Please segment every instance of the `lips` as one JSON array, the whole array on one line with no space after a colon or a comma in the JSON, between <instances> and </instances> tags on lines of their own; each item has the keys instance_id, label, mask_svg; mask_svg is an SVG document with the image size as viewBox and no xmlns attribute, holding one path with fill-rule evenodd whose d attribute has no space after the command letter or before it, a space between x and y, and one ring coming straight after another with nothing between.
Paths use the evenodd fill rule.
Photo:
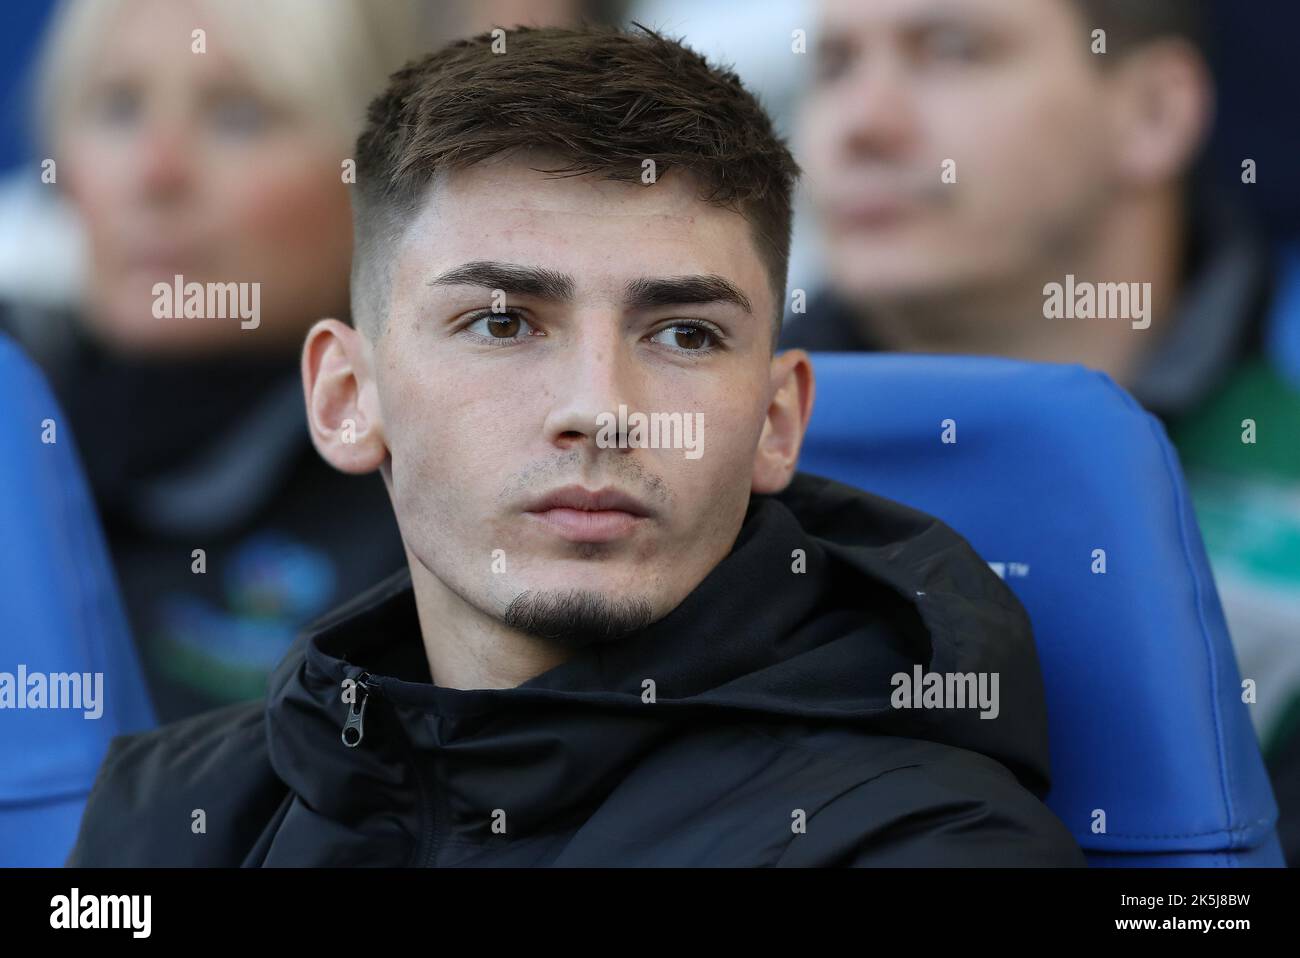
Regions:
<instances>
[{"instance_id":1,"label":"lips","mask_svg":"<svg viewBox=\"0 0 1300 958\"><path fill-rule=\"evenodd\" d=\"M843 203L834 211L833 216L838 223L851 227L859 226L872 227L893 224L910 215L915 208L913 204L896 197L852 201Z\"/></svg>"},{"instance_id":2,"label":"lips","mask_svg":"<svg viewBox=\"0 0 1300 958\"><path fill-rule=\"evenodd\" d=\"M572 542L603 542L612 541L629 535L653 516L652 510L634 497L615 489L589 490L579 486L569 486L546 494L525 508L525 514L541 523L551 531Z\"/></svg>"}]
</instances>

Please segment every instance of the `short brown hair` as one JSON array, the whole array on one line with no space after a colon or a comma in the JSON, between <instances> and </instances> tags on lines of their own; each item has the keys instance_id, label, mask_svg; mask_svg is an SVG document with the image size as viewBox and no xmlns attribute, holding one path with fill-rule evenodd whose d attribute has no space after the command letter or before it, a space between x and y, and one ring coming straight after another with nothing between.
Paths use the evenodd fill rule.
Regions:
<instances>
[{"instance_id":1,"label":"short brown hair","mask_svg":"<svg viewBox=\"0 0 1300 958\"><path fill-rule=\"evenodd\" d=\"M599 174L608 179L641 183L644 159L653 159L657 178L678 165L695 176L702 200L744 215L769 273L776 301L772 338L775 345L784 303L792 224L792 192L800 170L765 110L731 70L715 66L681 43L636 23L634 32L606 26L516 28L504 31L505 54L494 54L492 32L454 42L392 74L388 88L370 103L367 126L356 143L357 182L353 195L356 240L352 272L353 323L376 336L387 308L389 278L384 260L414 214L432 178L520 148L540 148L561 154L569 164L546 172L555 175Z\"/></svg>"},{"instance_id":2,"label":"short brown hair","mask_svg":"<svg viewBox=\"0 0 1300 958\"><path fill-rule=\"evenodd\" d=\"M1072 0L1090 29L1101 28L1106 30L1108 40L1114 52L1121 55L1147 42L1168 37L1182 38L1204 52L1205 45L1206 15L1203 0Z\"/></svg>"}]
</instances>

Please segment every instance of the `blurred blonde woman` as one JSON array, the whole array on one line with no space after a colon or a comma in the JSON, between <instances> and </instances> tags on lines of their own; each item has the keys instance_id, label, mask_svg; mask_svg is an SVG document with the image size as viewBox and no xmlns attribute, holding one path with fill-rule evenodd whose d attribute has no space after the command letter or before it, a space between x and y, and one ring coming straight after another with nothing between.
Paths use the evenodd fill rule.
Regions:
<instances>
[{"instance_id":1,"label":"blurred blonde woman","mask_svg":"<svg viewBox=\"0 0 1300 958\"><path fill-rule=\"evenodd\" d=\"M421 4L404 0L77 0L62 5L51 28L40 76L40 122L56 183L85 230L84 288L73 316L46 315L29 340L65 407L99 505L156 709L163 722L262 693L269 668L283 656L301 624L397 567L404 556L380 480L342 476L323 466L308 442L297 363L303 332L321 316L347 317L351 229L349 205L350 153L369 99L395 70L430 42ZM336 518L327 524L311 520L323 510Z\"/></svg>"}]
</instances>

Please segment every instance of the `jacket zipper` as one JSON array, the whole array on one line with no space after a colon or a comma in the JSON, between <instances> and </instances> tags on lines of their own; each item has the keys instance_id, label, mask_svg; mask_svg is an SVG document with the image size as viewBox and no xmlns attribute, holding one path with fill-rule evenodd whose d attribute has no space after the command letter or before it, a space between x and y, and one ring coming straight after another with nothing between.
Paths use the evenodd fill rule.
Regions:
<instances>
[{"instance_id":1,"label":"jacket zipper","mask_svg":"<svg viewBox=\"0 0 1300 958\"><path fill-rule=\"evenodd\" d=\"M370 672L361 671L354 681L361 694L358 701L350 702L348 714L341 732L341 737L345 747L352 748L359 746L364 736L364 715L366 706L372 694L382 699L382 692L378 685L369 682ZM412 771L418 781L426 813L426 821L431 824L431 837L423 864L427 868L435 865L439 841L439 820L436 809L436 799L433 793L433 785L424 776L414 753L414 747L407 737L402 735Z\"/></svg>"},{"instance_id":2,"label":"jacket zipper","mask_svg":"<svg viewBox=\"0 0 1300 958\"><path fill-rule=\"evenodd\" d=\"M371 694L377 688L367 683L370 673L362 671L355 680L356 687L360 692L359 702L355 700L349 704L349 711L341 733L342 742L346 747L355 748L361 743L364 733L363 723L365 708Z\"/></svg>"}]
</instances>

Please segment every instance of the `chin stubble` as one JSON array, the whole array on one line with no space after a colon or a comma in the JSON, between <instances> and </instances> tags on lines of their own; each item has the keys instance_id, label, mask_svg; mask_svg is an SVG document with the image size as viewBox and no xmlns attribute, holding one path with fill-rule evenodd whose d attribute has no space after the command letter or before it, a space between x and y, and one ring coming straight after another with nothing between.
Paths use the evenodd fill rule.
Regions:
<instances>
[{"instance_id":1,"label":"chin stubble","mask_svg":"<svg viewBox=\"0 0 1300 958\"><path fill-rule=\"evenodd\" d=\"M654 620L651 604L645 599L613 598L598 592L573 590L566 592L547 592L525 591L511 601L502 620L511 628L573 648L612 642L645 628Z\"/></svg>"}]
</instances>

